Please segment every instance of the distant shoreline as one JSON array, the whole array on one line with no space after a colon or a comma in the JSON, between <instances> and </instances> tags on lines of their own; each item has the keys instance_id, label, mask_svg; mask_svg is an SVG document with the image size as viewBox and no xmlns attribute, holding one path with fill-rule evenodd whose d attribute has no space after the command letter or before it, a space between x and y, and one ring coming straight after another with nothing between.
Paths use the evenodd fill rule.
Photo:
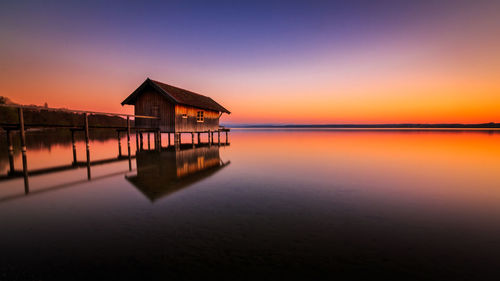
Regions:
<instances>
[{"instance_id":1,"label":"distant shoreline","mask_svg":"<svg viewBox=\"0 0 500 281\"><path fill-rule=\"evenodd\" d=\"M483 123L479 124L282 124L284 125L276 124L226 124L225 127L232 128L275 128L280 129L292 128L334 129L496 129L500 128L500 123Z\"/></svg>"}]
</instances>

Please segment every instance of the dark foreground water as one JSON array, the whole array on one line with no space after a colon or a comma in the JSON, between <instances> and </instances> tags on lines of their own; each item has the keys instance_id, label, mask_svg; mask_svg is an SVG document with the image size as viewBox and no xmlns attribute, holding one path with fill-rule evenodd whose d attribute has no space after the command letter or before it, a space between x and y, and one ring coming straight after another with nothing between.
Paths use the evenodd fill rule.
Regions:
<instances>
[{"instance_id":1,"label":"dark foreground water","mask_svg":"<svg viewBox=\"0 0 500 281\"><path fill-rule=\"evenodd\" d=\"M91 167L92 179L88 181L86 167L30 177L28 195L21 179L0 181L0 280L89 280L208 279L212 276L233 280L292 279L315 280L325 276L346 280L370 280L381 277L391 280L498 280L500 271L500 133L493 131L425 131L233 130L230 134L230 146L216 146L158 152L139 151L136 159L132 159L132 172L126 160ZM32 137L28 152L28 165L30 169L69 164L73 160L70 143L58 139L50 142L38 135ZM117 157L116 139L104 139L91 143L92 160ZM0 163L2 175L8 171L8 158L3 151ZM84 160L84 143L77 142L79 160ZM23 167L16 151L16 169ZM135 138L132 149L135 154Z\"/></svg>"}]
</instances>

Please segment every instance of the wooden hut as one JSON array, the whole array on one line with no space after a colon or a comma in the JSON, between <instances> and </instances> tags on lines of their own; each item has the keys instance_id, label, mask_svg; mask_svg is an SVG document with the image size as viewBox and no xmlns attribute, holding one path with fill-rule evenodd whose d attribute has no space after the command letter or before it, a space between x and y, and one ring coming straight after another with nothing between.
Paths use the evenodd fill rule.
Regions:
<instances>
[{"instance_id":1,"label":"wooden hut","mask_svg":"<svg viewBox=\"0 0 500 281\"><path fill-rule=\"evenodd\" d=\"M147 78L140 86L120 104L134 105L135 111L135 115L145 115L158 117L158 119L135 119L135 127L140 128L157 129L161 132L171 132L175 133L188 132L211 132L219 130L219 119L223 113L231 114L228 110L209 97L153 80Z\"/></svg>"}]
</instances>

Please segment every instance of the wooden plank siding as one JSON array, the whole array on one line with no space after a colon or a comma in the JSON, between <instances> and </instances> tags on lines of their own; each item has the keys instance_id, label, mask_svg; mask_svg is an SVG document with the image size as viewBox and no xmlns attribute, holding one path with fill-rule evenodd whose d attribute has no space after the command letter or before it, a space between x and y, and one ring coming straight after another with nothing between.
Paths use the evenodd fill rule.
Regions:
<instances>
[{"instance_id":1,"label":"wooden plank siding","mask_svg":"<svg viewBox=\"0 0 500 281\"><path fill-rule=\"evenodd\" d=\"M182 105L176 105L153 89L147 89L137 99L135 105L135 115L157 116L161 119L146 119L136 118L135 126L139 128L158 128L163 132L199 132L214 131L219 129L219 112ZM197 111L203 111L204 119L202 123L197 121Z\"/></svg>"},{"instance_id":2,"label":"wooden plank siding","mask_svg":"<svg viewBox=\"0 0 500 281\"><path fill-rule=\"evenodd\" d=\"M152 89L146 90L143 94L138 97L135 106L135 115L139 115L156 116L161 119L146 119L136 118L135 122L135 126L141 128L158 128L162 131L167 132L173 132L175 128L174 127L174 112L175 108L174 104L169 101L164 97L160 94Z\"/></svg>"},{"instance_id":3,"label":"wooden plank siding","mask_svg":"<svg viewBox=\"0 0 500 281\"><path fill-rule=\"evenodd\" d=\"M201 109L189 106L181 105L175 105L175 132L205 132L209 130L213 131L219 129L219 112ZM203 111L204 117L204 122L197 122L197 111ZM183 117L184 114L187 117Z\"/></svg>"}]
</instances>

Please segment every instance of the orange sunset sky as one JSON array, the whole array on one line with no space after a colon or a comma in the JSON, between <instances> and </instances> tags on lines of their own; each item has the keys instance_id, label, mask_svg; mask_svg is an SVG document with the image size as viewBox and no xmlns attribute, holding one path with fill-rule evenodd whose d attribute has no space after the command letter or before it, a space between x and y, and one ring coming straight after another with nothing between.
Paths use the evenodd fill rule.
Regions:
<instances>
[{"instance_id":1,"label":"orange sunset sky","mask_svg":"<svg viewBox=\"0 0 500 281\"><path fill-rule=\"evenodd\" d=\"M133 108L119 103L148 77L212 97L233 113L222 117L222 123L319 123L467 123L500 122L500 3L495 1L382 1L374 5L373 1L329 2L252 2L244 4L217 1L211 4L167 2L132 3L53 1L49 2L27 1L0 4L0 94L22 104L33 104L100 111L132 113Z\"/></svg>"}]
</instances>

